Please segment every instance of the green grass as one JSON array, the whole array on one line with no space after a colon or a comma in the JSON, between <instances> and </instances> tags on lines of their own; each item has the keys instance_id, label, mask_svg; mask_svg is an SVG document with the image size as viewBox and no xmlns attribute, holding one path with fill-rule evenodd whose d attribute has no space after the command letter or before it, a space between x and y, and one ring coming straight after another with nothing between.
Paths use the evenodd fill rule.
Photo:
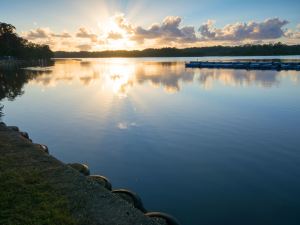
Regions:
<instances>
[{"instance_id":1,"label":"green grass","mask_svg":"<svg viewBox=\"0 0 300 225\"><path fill-rule=\"evenodd\" d=\"M33 169L21 168L20 169L14 168L9 168L9 164L4 158L0 159L0 224L11 225L49 225L72 225L77 224L71 215L68 209L68 201L61 195L55 192L53 188L40 178L38 171L34 171Z\"/></svg>"}]
</instances>

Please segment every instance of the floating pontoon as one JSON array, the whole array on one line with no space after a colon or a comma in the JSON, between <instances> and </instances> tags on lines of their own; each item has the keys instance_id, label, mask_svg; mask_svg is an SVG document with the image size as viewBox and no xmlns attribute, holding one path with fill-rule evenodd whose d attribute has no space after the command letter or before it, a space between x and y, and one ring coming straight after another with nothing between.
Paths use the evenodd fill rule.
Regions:
<instances>
[{"instance_id":1,"label":"floating pontoon","mask_svg":"<svg viewBox=\"0 0 300 225\"><path fill-rule=\"evenodd\" d=\"M252 70L250 69L263 70L300 70L300 63L296 62L290 62L286 63L282 62L234 62L218 62L198 61L192 61L185 64L187 68L219 68L240 69L247 69Z\"/></svg>"}]
</instances>

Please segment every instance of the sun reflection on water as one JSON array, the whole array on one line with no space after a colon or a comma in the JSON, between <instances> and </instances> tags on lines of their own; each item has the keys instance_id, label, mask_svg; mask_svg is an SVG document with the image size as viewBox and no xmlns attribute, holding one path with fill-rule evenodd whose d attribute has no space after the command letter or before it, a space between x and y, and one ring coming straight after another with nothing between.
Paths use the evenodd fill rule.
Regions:
<instances>
[{"instance_id":1,"label":"sun reflection on water","mask_svg":"<svg viewBox=\"0 0 300 225\"><path fill-rule=\"evenodd\" d=\"M153 62L122 58L113 58L111 59L90 59L58 60L52 68L41 72L41 74L34 79L30 81L30 85L40 85L44 88L53 88L60 84L65 85L71 85L84 86L104 91L109 95L113 95L122 98L126 98L129 94L132 88L145 83L149 83L151 87L164 89L166 93L176 93L180 91L185 84L192 83L199 83L202 88L206 90L212 89L218 83L224 86L239 87L243 87L254 86L264 88L269 88L280 85L283 79L287 79L295 85L299 85L299 72L295 71L285 72L269 71L226 70L210 69L186 69L183 62Z\"/></svg>"}]
</instances>

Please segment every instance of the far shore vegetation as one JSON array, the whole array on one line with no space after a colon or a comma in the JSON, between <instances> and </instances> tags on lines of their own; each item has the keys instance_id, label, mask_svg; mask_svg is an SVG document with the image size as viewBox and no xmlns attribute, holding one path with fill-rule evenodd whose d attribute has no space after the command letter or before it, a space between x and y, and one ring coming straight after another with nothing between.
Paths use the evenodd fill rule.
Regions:
<instances>
[{"instance_id":1,"label":"far shore vegetation","mask_svg":"<svg viewBox=\"0 0 300 225\"><path fill-rule=\"evenodd\" d=\"M93 58L116 57L194 57L217 56L265 56L288 55L300 55L300 45L288 45L277 42L279 43L272 44L252 45L250 44L238 46L223 46L201 47L186 48L182 49L176 48L167 48L153 49L135 50L129 51L125 50L103 51L94 52L86 51L69 52L63 51L58 51L54 53L54 57L59 58Z\"/></svg>"},{"instance_id":2,"label":"far shore vegetation","mask_svg":"<svg viewBox=\"0 0 300 225\"><path fill-rule=\"evenodd\" d=\"M5 23L0 22L0 60L11 59L25 60L40 59L49 59L53 57L53 53L50 49L48 45L42 45L33 43L21 37L16 33L16 29L13 25Z\"/></svg>"}]
</instances>

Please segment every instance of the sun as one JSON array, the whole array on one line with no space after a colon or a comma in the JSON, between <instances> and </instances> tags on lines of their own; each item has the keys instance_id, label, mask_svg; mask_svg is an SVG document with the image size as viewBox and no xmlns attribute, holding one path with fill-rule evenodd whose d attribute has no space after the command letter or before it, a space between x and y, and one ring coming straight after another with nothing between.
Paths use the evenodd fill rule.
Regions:
<instances>
[{"instance_id":1,"label":"sun","mask_svg":"<svg viewBox=\"0 0 300 225\"><path fill-rule=\"evenodd\" d=\"M126 29L122 28L120 24L119 25L116 19L119 16L124 14L115 14L115 15L108 18L104 19L103 18L97 22L101 35L101 38L106 40L104 44L102 42L102 46L98 46L103 49L103 47L108 50L122 50L133 49L137 46L136 45L134 41L130 40L130 34Z\"/></svg>"}]
</instances>

